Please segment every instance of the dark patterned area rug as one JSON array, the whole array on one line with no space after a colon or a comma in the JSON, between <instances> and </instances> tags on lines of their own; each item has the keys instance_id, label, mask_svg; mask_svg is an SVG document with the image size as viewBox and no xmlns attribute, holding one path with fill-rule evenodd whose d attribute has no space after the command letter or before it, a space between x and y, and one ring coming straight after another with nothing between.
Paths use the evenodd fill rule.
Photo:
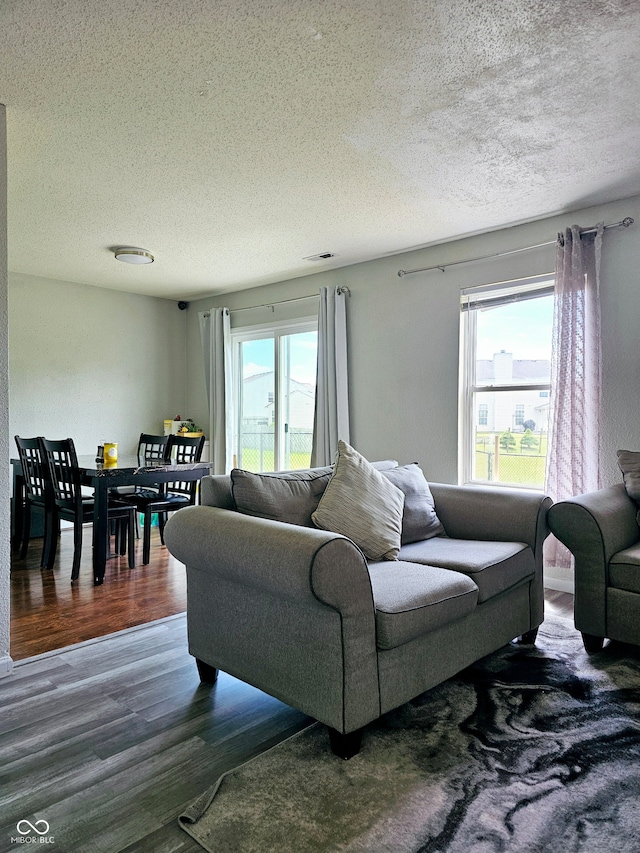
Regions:
<instances>
[{"instance_id":1,"label":"dark patterned area rug","mask_svg":"<svg viewBox=\"0 0 640 853\"><path fill-rule=\"evenodd\" d=\"M638 853L640 849L640 650L609 643L601 653L588 657L571 622L553 617L544 622L535 647L512 644L365 728L361 753L346 763L330 753L325 727L316 724L224 776L180 817L180 825L206 850L216 853L423 853L576 853Z\"/></svg>"}]
</instances>

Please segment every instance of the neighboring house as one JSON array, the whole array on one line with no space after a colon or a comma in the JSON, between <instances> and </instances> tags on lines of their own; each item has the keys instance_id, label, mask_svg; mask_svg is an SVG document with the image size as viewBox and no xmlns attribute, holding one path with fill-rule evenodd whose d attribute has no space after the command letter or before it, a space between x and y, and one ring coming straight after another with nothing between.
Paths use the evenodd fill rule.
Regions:
<instances>
[{"instance_id":1,"label":"neighboring house","mask_svg":"<svg viewBox=\"0 0 640 853\"><path fill-rule=\"evenodd\" d=\"M242 418L244 430L248 431L252 427L271 426L274 422L274 371L266 371L243 378L243 389ZM309 383L303 383L291 378L288 383L288 389L283 396L285 411L285 421L291 429L312 431L313 427L315 400L315 386Z\"/></svg>"},{"instance_id":2,"label":"neighboring house","mask_svg":"<svg viewBox=\"0 0 640 853\"><path fill-rule=\"evenodd\" d=\"M243 382L242 403L242 421L245 426L254 425L269 425L272 420L269 405L273 403L274 395L274 371L265 371L260 373L255 373L244 378Z\"/></svg>"},{"instance_id":3,"label":"neighboring house","mask_svg":"<svg viewBox=\"0 0 640 853\"><path fill-rule=\"evenodd\" d=\"M273 470L274 454L276 448L275 385L274 371L264 371L243 378L242 405L240 431L237 437L238 459L242 467L256 471ZM292 458L291 454L304 454L309 462L311 452L315 404L315 385L290 379L284 392L280 397L280 403L284 408L282 422L284 426L283 467L304 467L299 455Z\"/></svg>"},{"instance_id":4,"label":"neighboring house","mask_svg":"<svg viewBox=\"0 0 640 853\"><path fill-rule=\"evenodd\" d=\"M478 431L501 432L508 430L521 433L525 428L524 421L534 421L536 432L546 432L548 425L549 403L549 390L527 390L501 391L495 394L489 390L481 395L476 414L476 426ZM493 359L478 360L476 366L476 385L507 385L544 384L550 382L550 362L546 360L513 359L512 353L503 351L494 354Z\"/></svg>"}]
</instances>

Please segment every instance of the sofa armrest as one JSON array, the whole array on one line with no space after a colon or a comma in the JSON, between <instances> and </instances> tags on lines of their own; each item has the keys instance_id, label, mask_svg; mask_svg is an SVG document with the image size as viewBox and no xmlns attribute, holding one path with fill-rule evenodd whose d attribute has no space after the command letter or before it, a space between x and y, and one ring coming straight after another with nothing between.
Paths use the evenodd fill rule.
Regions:
<instances>
[{"instance_id":1,"label":"sofa armrest","mask_svg":"<svg viewBox=\"0 0 640 853\"><path fill-rule=\"evenodd\" d=\"M542 545L548 534L547 515L552 500L539 493L515 489L469 485L462 486L434 483L429 483L434 498L436 511L448 535L453 538L523 542L532 548L537 561L541 559Z\"/></svg>"},{"instance_id":2,"label":"sofa armrest","mask_svg":"<svg viewBox=\"0 0 640 853\"><path fill-rule=\"evenodd\" d=\"M337 609L352 612L355 607L373 612L373 600L365 557L352 541L335 533L244 515L234 511L209 506L187 507L168 520L164 531L165 541L172 554L187 566L268 592L279 597L300 601L310 598L321 601Z\"/></svg>"},{"instance_id":3,"label":"sofa armrest","mask_svg":"<svg viewBox=\"0 0 640 853\"><path fill-rule=\"evenodd\" d=\"M583 632L599 636L606 636L606 588L608 584L608 564L614 554L635 544L640 538L640 529L636 521L637 507L627 494L622 483L555 503L548 513L549 526L554 535L573 553L575 562L575 590L574 613L576 627Z\"/></svg>"},{"instance_id":4,"label":"sofa armrest","mask_svg":"<svg viewBox=\"0 0 640 853\"><path fill-rule=\"evenodd\" d=\"M380 714L374 606L367 564L361 551L351 540L330 532L268 520L210 506L184 508L173 515L165 526L165 541L172 554L187 566L187 621L190 651L194 656L265 691L342 732L353 731Z\"/></svg>"},{"instance_id":5,"label":"sofa armrest","mask_svg":"<svg viewBox=\"0 0 640 853\"><path fill-rule=\"evenodd\" d=\"M597 550L600 563L607 564L614 554L635 544L640 538L640 528L636 522L637 508L635 504L627 495L624 484L620 483L603 489L574 497L554 504L549 513L549 526L554 535L574 554L576 561L591 558Z\"/></svg>"}]
</instances>

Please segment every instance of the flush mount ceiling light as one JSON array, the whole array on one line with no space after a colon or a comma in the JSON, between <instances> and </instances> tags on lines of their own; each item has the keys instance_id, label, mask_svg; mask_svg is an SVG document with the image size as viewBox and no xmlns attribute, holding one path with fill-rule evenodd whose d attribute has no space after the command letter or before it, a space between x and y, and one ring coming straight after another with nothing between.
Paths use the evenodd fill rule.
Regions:
<instances>
[{"instance_id":1,"label":"flush mount ceiling light","mask_svg":"<svg viewBox=\"0 0 640 853\"><path fill-rule=\"evenodd\" d=\"M154 262L154 256L148 251L140 248L130 247L122 247L114 250L115 258L118 260L126 263L139 265L142 264L149 264Z\"/></svg>"}]
</instances>

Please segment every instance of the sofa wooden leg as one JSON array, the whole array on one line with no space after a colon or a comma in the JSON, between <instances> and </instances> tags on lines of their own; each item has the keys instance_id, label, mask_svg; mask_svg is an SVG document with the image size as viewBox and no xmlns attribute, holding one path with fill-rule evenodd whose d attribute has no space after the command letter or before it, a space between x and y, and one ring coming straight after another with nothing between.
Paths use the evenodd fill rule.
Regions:
<instances>
[{"instance_id":1,"label":"sofa wooden leg","mask_svg":"<svg viewBox=\"0 0 640 853\"><path fill-rule=\"evenodd\" d=\"M523 634L518 640L519 643L524 644L530 645L534 645L537 637L538 631L537 627Z\"/></svg>"},{"instance_id":2,"label":"sofa wooden leg","mask_svg":"<svg viewBox=\"0 0 640 853\"><path fill-rule=\"evenodd\" d=\"M216 682L218 675L218 670L214 667L201 660L196 658L196 663L201 682L211 683L212 684Z\"/></svg>"},{"instance_id":3,"label":"sofa wooden leg","mask_svg":"<svg viewBox=\"0 0 640 853\"><path fill-rule=\"evenodd\" d=\"M341 733L330 727L328 728L331 750L338 757L347 760L358 754L360 750L363 732L363 728L347 733Z\"/></svg>"},{"instance_id":4,"label":"sofa wooden leg","mask_svg":"<svg viewBox=\"0 0 640 853\"><path fill-rule=\"evenodd\" d=\"M604 642L604 637L601 637L582 632L583 643L586 651L590 654L599 652L602 650Z\"/></svg>"}]
</instances>

